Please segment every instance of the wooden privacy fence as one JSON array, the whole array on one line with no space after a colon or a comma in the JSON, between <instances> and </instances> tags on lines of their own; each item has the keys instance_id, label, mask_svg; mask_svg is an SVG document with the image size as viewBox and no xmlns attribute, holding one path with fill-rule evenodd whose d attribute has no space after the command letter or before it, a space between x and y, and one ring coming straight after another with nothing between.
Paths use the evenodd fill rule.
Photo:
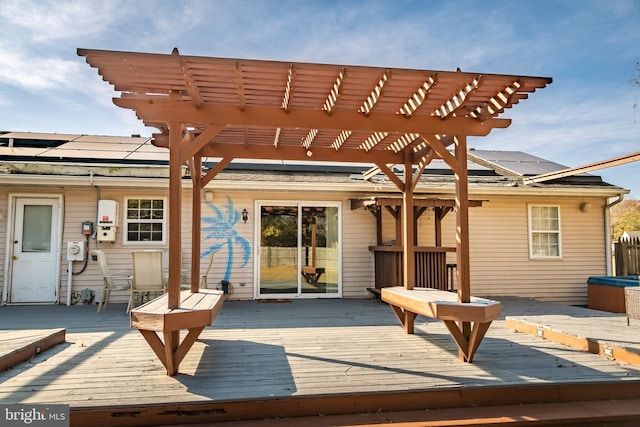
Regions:
<instances>
[{"instance_id":1,"label":"wooden privacy fence","mask_svg":"<svg viewBox=\"0 0 640 427\"><path fill-rule=\"evenodd\" d=\"M631 276L640 274L640 238L629 239L621 240L614 244L615 262L617 276Z\"/></svg>"},{"instance_id":2,"label":"wooden privacy fence","mask_svg":"<svg viewBox=\"0 0 640 427\"><path fill-rule=\"evenodd\" d=\"M447 252L455 252L455 248L443 247L429 247L417 246L415 249L416 287L432 288L442 290L452 290L449 282L447 263ZM380 289L393 286L402 286L403 282L403 251L401 246L373 246L369 248L375 255L375 288Z\"/></svg>"}]
</instances>

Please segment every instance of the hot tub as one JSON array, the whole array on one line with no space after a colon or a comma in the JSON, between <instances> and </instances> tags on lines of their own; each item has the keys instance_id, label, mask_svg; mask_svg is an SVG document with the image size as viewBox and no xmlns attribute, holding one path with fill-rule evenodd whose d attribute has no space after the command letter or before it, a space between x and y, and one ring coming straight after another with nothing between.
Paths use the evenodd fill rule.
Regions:
<instances>
[{"instance_id":1,"label":"hot tub","mask_svg":"<svg viewBox=\"0 0 640 427\"><path fill-rule=\"evenodd\" d=\"M626 313L625 302L625 288L631 286L638 287L639 283L638 276L592 276L587 279L588 289L588 308L615 313Z\"/></svg>"}]
</instances>

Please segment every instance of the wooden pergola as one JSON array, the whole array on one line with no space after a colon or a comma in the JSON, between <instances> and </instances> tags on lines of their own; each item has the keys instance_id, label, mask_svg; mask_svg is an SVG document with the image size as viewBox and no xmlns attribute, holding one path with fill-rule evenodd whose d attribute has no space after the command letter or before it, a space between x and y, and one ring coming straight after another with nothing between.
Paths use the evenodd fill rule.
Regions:
<instances>
[{"instance_id":1,"label":"wooden pergola","mask_svg":"<svg viewBox=\"0 0 640 427\"><path fill-rule=\"evenodd\" d=\"M182 165L189 165L193 185L192 210L192 271L200 271L201 189L234 159L264 159L370 163L376 166L369 173L383 173L398 187L404 206L414 206L414 189L425 167L434 159L442 159L455 174L456 248L458 303L469 303L471 299L469 264L469 246L467 162L467 136L487 136L494 128L507 128L511 122L500 115L536 90L550 84L551 78L449 71L443 71L186 56L175 50L170 54L156 54L78 49L78 53L120 94L113 100L117 106L134 110L145 125L158 129L153 144L170 149L169 210L169 273L167 310L175 310L181 307L180 276ZM415 283L413 259L414 209L402 209L404 289L411 291ZM216 165L207 171L202 168L204 158L220 159ZM199 293L198 274L191 274L191 293ZM404 165L404 178L398 177L392 170L393 165ZM460 321L460 331L468 338L470 333L465 321ZM177 337L175 330L168 336L165 329L165 340Z\"/></svg>"}]
</instances>

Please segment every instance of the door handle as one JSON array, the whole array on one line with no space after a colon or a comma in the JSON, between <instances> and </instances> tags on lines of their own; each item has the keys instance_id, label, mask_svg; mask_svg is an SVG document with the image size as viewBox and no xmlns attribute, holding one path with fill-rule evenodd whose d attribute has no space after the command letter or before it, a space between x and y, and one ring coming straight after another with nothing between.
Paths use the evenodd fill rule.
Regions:
<instances>
[{"instance_id":1,"label":"door handle","mask_svg":"<svg viewBox=\"0 0 640 427\"><path fill-rule=\"evenodd\" d=\"M17 260L18 258L18 256L17 255L13 255L12 259L13 257L13 260Z\"/></svg>"}]
</instances>

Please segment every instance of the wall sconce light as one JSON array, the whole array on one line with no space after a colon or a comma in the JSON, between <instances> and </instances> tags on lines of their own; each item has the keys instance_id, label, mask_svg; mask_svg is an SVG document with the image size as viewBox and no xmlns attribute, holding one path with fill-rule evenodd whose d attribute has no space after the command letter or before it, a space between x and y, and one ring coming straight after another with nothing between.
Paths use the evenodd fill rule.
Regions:
<instances>
[{"instance_id":1,"label":"wall sconce light","mask_svg":"<svg viewBox=\"0 0 640 427\"><path fill-rule=\"evenodd\" d=\"M584 202L579 205L580 211L585 213L589 211L591 207L591 204L586 202Z\"/></svg>"},{"instance_id":2,"label":"wall sconce light","mask_svg":"<svg viewBox=\"0 0 640 427\"><path fill-rule=\"evenodd\" d=\"M214 193L211 191L205 191L204 193L204 197L206 202L212 202L214 197Z\"/></svg>"},{"instance_id":3,"label":"wall sconce light","mask_svg":"<svg viewBox=\"0 0 640 427\"><path fill-rule=\"evenodd\" d=\"M248 212L246 208L244 209L243 209L241 213L242 215L242 221L245 223L247 223L248 219Z\"/></svg>"}]
</instances>

